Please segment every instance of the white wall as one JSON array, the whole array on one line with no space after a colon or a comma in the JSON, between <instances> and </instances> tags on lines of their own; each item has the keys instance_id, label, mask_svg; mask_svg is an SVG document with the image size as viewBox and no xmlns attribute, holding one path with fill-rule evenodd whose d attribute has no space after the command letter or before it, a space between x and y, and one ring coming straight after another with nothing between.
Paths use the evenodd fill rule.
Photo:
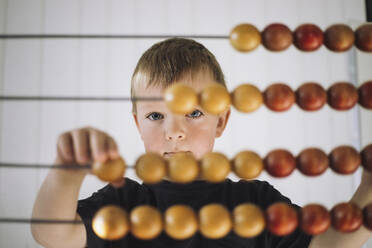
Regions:
<instances>
[{"instance_id":1,"label":"white wall","mask_svg":"<svg viewBox=\"0 0 372 248\"><path fill-rule=\"evenodd\" d=\"M0 33L95 34L182 34L227 35L234 26L243 22L252 23L260 29L273 22L283 22L293 30L300 24L307 22L318 24L323 30L333 23L345 23L355 28L365 20L364 0L281 0L234 0L173 1L169 0L146 1L142 0L93 0L0 0ZM37 39L33 40L0 40L0 93L6 95L119 96L130 96L130 78L139 56L158 39L124 39L118 40ZM129 164L133 164L135 160L144 150L130 113L131 106L129 102L111 103L47 102L0 102L0 161L24 163L52 163L55 156L56 138L63 131L87 125L98 127L112 134L119 144L121 153ZM253 114L243 114L233 111L230 122L222 138L218 139L215 148L231 157L243 149L253 149L263 156L275 148L287 148L296 156L303 148L314 146L329 152L335 147L342 144L352 145L359 150L372 141L371 125L372 121L372 111L362 110L358 107L346 112L336 112L325 106L320 112L306 113L295 106L289 111L281 114L273 113L263 107ZM244 54L236 52L227 40L199 39L202 43L214 53L222 66L230 91L243 82L255 83L262 91L272 82L285 82L295 89L307 81L316 81L326 88L336 81L349 81L357 85L372 78L371 56L353 49L347 53L335 54L322 47L317 52L301 53L293 46L281 53L270 53L261 46L253 52ZM318 178L307 178L296 172L286 179L274 179L264 174L259 178L269 181L297 204L302 205L312 202L322 203L329 208L339 202L349 200L359 181L360 171L353 176L338 176L329 170ZM30 217L34 199L47 171L43 170L0 168L0 217ZM16 224L0 224L0 247L38 247L32 239L28 225ZM105 184L90 175L83 185L80 196L84 198ZM132 170L126 175L135 178Z\"/></svg>"}]
</instances>

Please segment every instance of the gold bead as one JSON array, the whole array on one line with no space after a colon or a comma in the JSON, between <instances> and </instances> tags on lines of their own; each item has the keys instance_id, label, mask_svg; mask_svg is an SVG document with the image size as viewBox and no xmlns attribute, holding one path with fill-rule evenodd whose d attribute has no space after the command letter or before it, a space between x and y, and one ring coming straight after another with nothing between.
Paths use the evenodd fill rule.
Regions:
<instances>
[{"instance_id":1,"label":"gold bead","mask_svg":"<svg viewBox=\"0 0 372 248\"><path fill-rule=\"evenodd\" d=\"M141 205L143 206L138 206L131 211L130 216L131 231L134 236L140 239L147 240L152 239L158 236L162 232L163 228L163 222L161 213L155 208L151 206L145 205Z\"/></svg>"},{"instance_id":2,"label":"gold bead","mask_svg":"<svg viewBox=\"0 0 372 248\"><path fill-rule=\"evenodd\" d=\"M169 109L173 112L177 114L187 114L191 112L195 109L198 104L198 96L196 92L190 87L184 84L180 83L177 83L172 85L166 89L164 95L164 99Z\"/></svg>"},{"instance_id":3,"label":"gold bead","mask_svg":"<svg viewBox=\"0 0 372 248\"><path fill-rule=\"evenodd\" d=\"M104 207L97 211L93 218L92 223L92 228L96 235L101 238L107 240L115 240L120 239L128 233L129 227L129 222L127 214L124 210L119 207L112 205L108 205Z\"/></svg>"},{"instance_id":4,"label":"gold bead","mask_svg":"<svg viewBox=\"0 0 372 248\"><path fill-rule=\"evenodd\" d=\"M198 163L194 156L190 153L188 153L181 152L173 155L169 158L168 163L169 176L171 180L176 182L183 183L187 183L193 181L198 176L199 172L199 168Z\"/></svg>"},{"instance_id":5,"label":"gold bead","mask_svg":"<svg viewBox=\"0 0 372 248\"><path fill-rule=\"evenodd\" d=\"M122 178L125 172L126 168L126 164L123 158L119 158L115 160L109 160L104 163L98 162L97 161L93 163L92 168L92 173L97 176L97 177L103 181L108 182L113 182L118 180Z\"/></svg>"},{"instance_id":6,"label":"gold bead","mask_svg":"<svg viewBox=\"0 0 372 248\"><path fill-rule=\"evenodd\" d=\"M233 211L233 220L234 224L233 229L236 234L242 237L247 238L251 238L257 236L264 230L265 226L265 217L261 209L253 204L245 203L246 204L241 204L236 207Z\"/></svg>"},{"instance_id":7,"label":"gold bead","mask_svg":"<svg viewBox=\"0 0 372 248\"><path fill-rule=\"evenodd\" d=\"M203 109L212 114L218 115L228 109L231 103L231 100L230 95L226 88L220 84L216 83L211 83L211 84L204 88L201 93L200 96L200 104Z\"/></svg>"},{"instance_id":8,"label":"gold bead","mask_svg":"<svg viewBox=\"0 0 372 248\"><path fill-rule=\"evenodd\" d=\"M194 235L198 228L198 222L197 217L193 209L187 206L183 205L174 205L168 208L165 213L165 230L167 234L171 237L175 239L185 239L189 238Z\"/></svg>"},{"instance_id":9,"label":"gold bead","mask_svg":"<svg viewBox=\"0 0 372 248\"><path fill-rule=\"evenodd\" d=\"M232 221L231 216L228 210L223 206L219 204L208 204L200 209L199 214L200 232L206 237L212 239L218 239L223 237L227 235L231 231L232 225Z\"/></svg>"},{"instance_id":10,"label":"gold bead","mask_svg":"<svg viewBox=\"0 0 372 248\"><path fill-rule=\"evenodd\" d=\"M261 35L258 29L254 26L250 24L240 24L236 26L235 26L231 32L230 33L229 39L232 46L237 50L242 52L246 52L251 51L255 49L260 45L261 41Z\"/></svg>"},{"instance_id":11,"label":"gold bead","mask_svg":"<svg viewBox=\"0 0 372 248\"><path fill-rule=\"evenodd\" d=\"M230 162L228 158L224 155L220 153L214 152L209 152L204 155L200 162L201 172L202 178L208 181L213 182L220 182L226 179L226 178L231 170Z\"/></svg>"},{"instance_id":12,"label":"gold bead","mask_svg":"<svg viewBox=\"0 0 372 248\"><path fill-rule=\"evenodd\" d=\"M238 111L247 113L252 112L256 110L262 105L263 101L263 96L259 89L256 87L250 84L243 84L235 88L235 89L232 93L232 103L233 105Z\"/></svg>"},{"instance_id":13,"label":"gold bead","mask_svg":"<svg viewBox=\"0 0 372 248\"><path fill-rule=\"evenodd\" d=\"M146 153L138 158L136 162L135 168L137 176L146 183L156 183L162 180L165 176L167 172L166 163L165 159L161 156L155 153Z\"/></svg>"},{"instance_id":14,"label":"gold bead","mask_svg":"<svg viewBox=\"0 0 372 248\"><path fill-rule=\"evenodd\" d=\"M237 176L243 179L252 179L258 177L262 171L264 167L263 161L262 160L259 155L254 152L250 151L241 151L234 157L233 162L233 170Z\"/></svg>"}]
</instances>

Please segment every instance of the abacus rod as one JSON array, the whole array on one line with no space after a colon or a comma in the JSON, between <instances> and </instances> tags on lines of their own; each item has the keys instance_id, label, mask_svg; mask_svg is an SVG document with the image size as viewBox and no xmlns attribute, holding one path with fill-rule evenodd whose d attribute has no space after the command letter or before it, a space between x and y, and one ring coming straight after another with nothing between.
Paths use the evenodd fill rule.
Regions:
<instances>
[{"instance_id":1,"label":"abacus rod","mask_svg":"<svg viewBox=\"0 0 372 248\"><path fill-rule=\"evenodd\" d=\"M65 96L0 96L0 101L160 101L164 99L160 97L132 97L134 98L128 97L87 97L69 96L63 97Z\"/></svg>"},{"instance_id":2,"label":"abacus rod","mask_svg":"<svg viewBox=\"0 0 372 248\"><path fill-rule=\"evenodd\" d=\"M4 163L0 163L0 168L19 168L38 169L75 169L79 170L86 169L91 169L92 167L93 166L89 164L85 165L69 164L71 165L59 165L39 164L30 164L10 163L6 163L2 162ZM128 166L127 164L126 168L131 169L135 167L131 165Z\"/></svg>"},{"instance_id":3,"label":"abacus rod","mask_svg":"<svg viewBox=\"0 0 372 248\"><path fill-rule=\"evenodd\" d=\"M36 219L18 218L0 218L0 223L27 223L46 224L83 224L83 221L73 220L66 220L48 219Z\"/></svg>"},{"instance_id":4,"label":"abacus rod","mask_svg":"<svg viewBox=\"0 0 372 248\"><path fill-rule=\"evenodd\" d=\"M229 36L225 35L199 35L195 34L193 35L177 34L179 35L173 34L154 35L146 34L142 35L134 34L116 34L118 35L112 34L113 35L107 34L1 34L0 39L160 39L174 37L186 38L201 39L229 39Z\"/></svg>"}]
</instances>

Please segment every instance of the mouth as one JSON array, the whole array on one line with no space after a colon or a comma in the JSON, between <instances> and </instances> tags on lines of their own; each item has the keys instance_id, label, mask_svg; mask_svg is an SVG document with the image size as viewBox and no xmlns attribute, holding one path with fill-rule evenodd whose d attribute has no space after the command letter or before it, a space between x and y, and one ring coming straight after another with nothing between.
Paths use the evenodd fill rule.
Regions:
<instances>
[{"instance_id":1,"label":"mouth","mask_svg":"<svg viewBox=\"0 0 372 248\"><path fill-rule=\"evenodd\" d=\"M167 158L170 157L175 154L180 153L191 153L191 151L179 151L175 152L165 152L164 151L163 156Z\"/></svg>"}]
</instances>

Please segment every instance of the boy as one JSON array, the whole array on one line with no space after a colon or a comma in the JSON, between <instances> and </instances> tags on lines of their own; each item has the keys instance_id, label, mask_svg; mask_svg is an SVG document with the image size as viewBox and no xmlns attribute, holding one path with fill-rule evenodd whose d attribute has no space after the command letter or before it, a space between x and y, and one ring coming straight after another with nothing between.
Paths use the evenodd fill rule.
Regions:
<instances>
[{"instance_id":1,"label":"boy","mask_svg":"<svg viewBox=\"0 0 372 248\"><path fill-rule=\"evenodd\" d=\"M290 203L289 199L283 196L268 183L256 180L233 182L228 179L221 183L214 184L199 180L189 184L179 184L165 180L158 184L152 185L140 184L127 178L104 187L87 199L78 201L78 192L87 171L51 170L42 185L34 206L33 218L66 219L84 220L84 225L32 225L32 233L39 243L48 247L119 247L257 247L305 248L312 242L310 247L344 247L359 247L371 234L364 229L348 236L330 230L312 239L298 228L289 236L277 237L266 230L255 239L243 239L231 232L225 238L214 240L205 238L198 233L188 240L173 240L164 233L152 240L145 241L136 239L129 233L123 239L116 241L105 241L97 237L92 230L90 221L95 213L103 206L109 204L119 205L129 212L136 206L149 203L162 211L175 204L187 204L197 211L203 206L212 202L223 204L231 211L237 205L244 202L252 202L264 209L273 203L279 201ZM162 97L165 88L174 83L181 82L189 84L199 93L210 82L216 82L225 86L224 76L216 59L204 46L192 40L177 38L172 38L154 45L142 55L132 76L131 96ZM222 135L229 118L230 109L217 116L209 114L199 107L188 115L174 115L162 101L140 101L133 103L133 116L144 144L146 152L156 152L166 158L177 152L190 152L199 160L206 152L213 151L214 139ZM103 162L109 159L115 159L119 156L117 146L113 138L97 129L87 127L64 133L58 138L56 164L77 163L83 165L94 160ZM359 193L355 200L362 205L369 201L366 193ZM336 243L339 239L343 243Z\"/></svg>"}]
</instances>

